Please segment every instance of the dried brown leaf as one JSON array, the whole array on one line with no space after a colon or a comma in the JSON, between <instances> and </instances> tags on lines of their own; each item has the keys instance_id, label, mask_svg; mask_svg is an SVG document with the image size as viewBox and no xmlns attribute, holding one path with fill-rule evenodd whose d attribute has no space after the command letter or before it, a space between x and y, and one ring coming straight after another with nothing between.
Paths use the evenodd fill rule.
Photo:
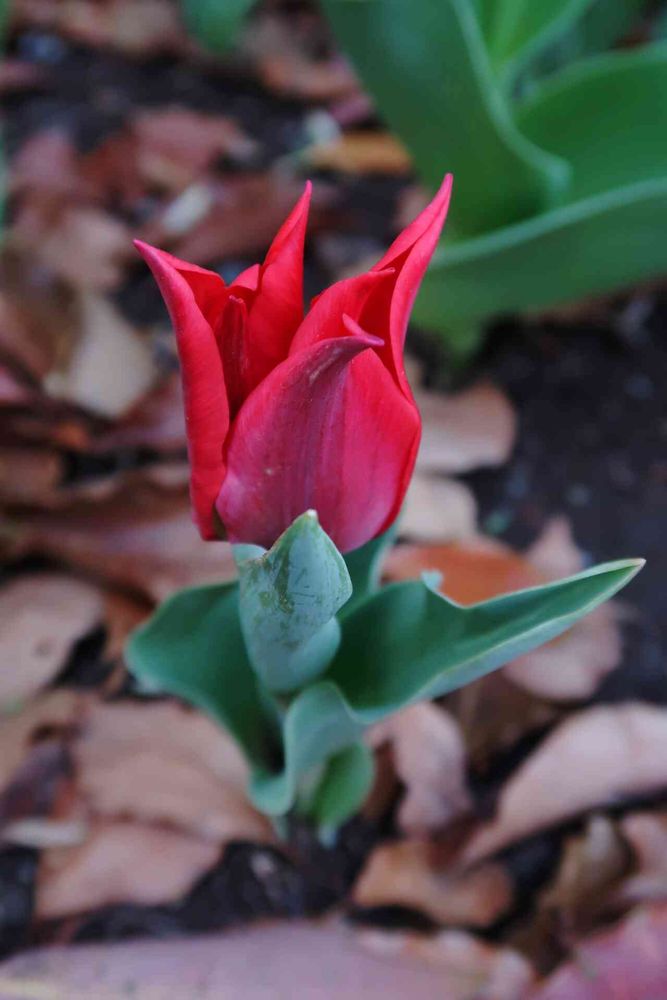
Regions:
<instances>
[{"instance_id":1,"label":"dried brown leaf","mask_svg":"<svg viewBox=\"0 0 667 1000\"><path fill-rule=\"evenodd\" d=\"M35 737L45 732L54 733L64 733L71 732L81 718L87 701L83 696L75 692L61 689L46 694L32 701L27 707L17 714L3 717L0 726L0 793L6 789L24 760Z\"/></svg>"},{"instance_id":2,"label":"dried brown leaf","mask_svg":"<svg viewBox=\"0 0 667 1000\"><path fill-rule=\"evenodd\" d=\"M630 703L619 706L599 706L573 714L553 730L513 773L501 791L495 818L482 826L473 836L463 852L463 859L470 862L489 856L516 841L592 808L619 801L624 797L648 793L667 786L667 710L640 703Z\"/></svg>"},{"instance_id":3,"label":"dried brown leaf","mask_svg":"<svg viewBox=\"0 0 667 1000\"><path fill-rule=\"evenodd\" d=\"M448 868L439 855L438 845L415 839L377 846L371 853L353 889L353 901L361 907L402 906L421 911L438 923L483 928L495 922L511 906L513 895L512 882L504 867L492 861L470 869Z\"/></svg>"},{"instance_id":4,"label":"dried brown leaf","mask_svg":"<svg viewBox=\"0 0 667 1000\"><path fill-rule=\"evenodd\" d=\"M504 393L490 382L481 382L452 396L417 389L415 397L421 413L423 424L422 439L416 466L423 471L458 474L482 467L503 465L508 459L515 444L517 429L517 418L514 408Z\"/></svg>"},{"instance_id":5,"label":"dried brown leaf","mask_svg":"<svg viewBox=\"0 0 667 1000\"><path fill-rule=\"evenodd\" d=\"M144 905L164 904L179 899L216 861L220 852L217 844L178 831L124 822L100 822L82 845L68 848L49 848L42 853L36 892L35 912L38 919L54 919L115 904L132 902Z\"/></svg>"},{"instance_id":6,"label":"dried brown leaf","mask_svg":"<svg viewBox=\"0 0 667 1000\"><path fill-rule=\"evenodd\" d=\"M477 505L473 494L465 484L454 480L416 473L410 484L399 524L402 536L428 542L471 537L477 531Z\"/></svg>"},{"instance_id":7,"label":"dried brown leaf","mask_svg":"<svg viewBox=\"0 0 667 1000\"><path fill-rule=\"evenodd\" d=\"M405 794L398 813L398 822L401 829L412 835L440 828L468 811L471 804L466 782L465 748L459 727L450 714L440 707L430 703L422 703L407 708L373 727L369 735L372 745L379 746L387 740L391 745L396 773L405 786Z\"/></svg>"},{"instance_id":8,"label":"dried brown leaf","mask_svg":"<svg viewBox=\"0 0 667 1000\"><path fill-rule=\"evenodd\" d=\"M430 936L407 932L367 931L361 937L361 942L375 954L387 959L399 956L416 959L438 969L441 978L439 995L448 1000L523 1000L534 979L534 974L527 960L514 950L485 943L465 931L445 930Z\"/></svg>"},{"instance_id":9,"label":"dried brown leaf","mask_svg":"<svg viewBox=\"0 0 667 1000\"><path fill-rule=\"evenodd\" d=\"M90 584L60 573L40 572L13 578L0 589L0 657L3 667L0 683L0 707L27 699L51 681L65 664L74 644L102 620L103 612L102 596L97 588Z\"/></svg>"},{"instance_id":10,"label":"dried brown leaf","mask_svg":"<svg viewBox=\"0 0 667 1000\"><path fill-rule=\"evenodd\" d=\"M94 706L72 750L78 770L78 786L92 814L109 819L130 818L153 823L166 823L184 831L221 844L233 839L264 841L273 839L270 823L249 804L246 792L248 768L237 746L228 734L204 716L171 703L153 704L114 703Z\"/></svg>"},{"instance_id":11,"label":"dried brown leaf","mask_svg":"<svg viewBox=\"0 0 667 1000\"><path fill-rule=\"evenodd\" d=\"M658 1000L665 995L667 979L667 904L663 903L636 909L625 919L610 929L578 942L574 958L559 969L542 985L530 994L530 1000L627 1000Z\"/></svg>"},{"instance_id":12,"label":"dried brown leaf","mask_svg":"<svg viewBox=\"0 0 667 1000\"><path fill-rule=\"evenodd\" d=\"M409 173L412 169L412 162L406 149L391 133L362 130L343 134L335 140L311 145L304 152L305 160L314 168L336 170L354 175L373 174L385 174L391 176L401 176Z\"/></svg>"},{"instance_id":13,"label":"dried brown leaf","mask_svg":"<svg viewBox=\"0 0 667 1000\"><path fill-rule=\"evenodd\" d=\"M667 814L663 812L657 813L631 813L620 820L620 828L633 853L634 859L634 870L623 883L615 897L615 901L621 904L635 903L667 898Z\"/></svg>"}]
</instances>

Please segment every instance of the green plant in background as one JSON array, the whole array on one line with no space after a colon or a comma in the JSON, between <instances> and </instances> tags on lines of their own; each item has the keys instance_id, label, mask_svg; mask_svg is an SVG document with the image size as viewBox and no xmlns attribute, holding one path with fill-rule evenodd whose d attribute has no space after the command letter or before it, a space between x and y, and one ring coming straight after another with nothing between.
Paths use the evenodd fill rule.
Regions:
<instances>
[{"instance_id":1,"label":"green plant in background","mask_svg":"<svg viewBox=\"0 0 667 1000\"><path fill-rule=\"evenodd\" d=\"M321 0L341 46L350 58L384 119L409 149L422 182L433 189L446 170L455 173L456 194L446 244L434 261L413 313L417 322L444 335L453 349L464 354L477 346L486 319L503 314L536 311L627 286L667 271L667 44L658 41L626 50L607 51L637 23L647 3L643 0ZM212 0L199 4L185 0L192 27L215 48L227 43L252 2Z\"/></svg>"},{"instance_id":2,"label":"green plant in background","mask_svg":"<svg viewBox=\"0 0 667 1000\"><path fill-rule=\"evenodd\" d=\"M537 310L629 285L667 270L667 44L655 43L624 51L604 51L628 30L645 4L632 0L409 0L322 0L338 37L387 122L409 148L423 182L432 187L445 166L455 174L456 194L447 242L432 264L414 313L416 321L445 335L454 347L464 351L476 345L485 320L497 314Z\"/></svg>"}]
</instances>

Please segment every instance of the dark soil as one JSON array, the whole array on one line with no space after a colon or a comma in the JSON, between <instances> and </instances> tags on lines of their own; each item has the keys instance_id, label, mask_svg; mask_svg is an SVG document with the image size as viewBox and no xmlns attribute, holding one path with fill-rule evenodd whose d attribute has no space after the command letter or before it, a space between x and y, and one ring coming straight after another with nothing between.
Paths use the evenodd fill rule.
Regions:
<instances>
[{"instance_id":1,"label":"dark soil","mask_svg":"<svg viewBox=\"0 0 667 1000\"><path fill-rule=\"evenodd\" d=\"M639 698L666 703L664 598L667 558L663 521L667 503L666 319L667 304L656 299L635 299L614 305L603 326L505 325L494 330L486 350L464 379L487 374L508 391L520 414L520 438L513 458L502 470L475 473L467 478L480 502L483 528L521 547L532 541L548 517L564 512L572 519L578 543L590 552L591 561L641 555L649 564L623 597L632 611L626 627L626 652L622 666L606 680L596 700L612 701ZM308 108L264 94L253 82L169 59L138 63L71 45L52 35L30 32L15 40L16 54L45 66L49 75L46 89L17 96L7 103L7 144L10 154L33 132L58 123L69 130L81 148L89 148L118 126L132 107L175 102L232 116L263 145L257 168L304 144L304 123ZM356 820L345 828L335 849L323 849L310 832L295 828L286 853L244 844L231 845L218 866L179 904L166 907L114 907L71 924L41 928L39 939L111 940L141 934L163 936L212 929L268 915L294 916L321 912L344 898L379 830ZM399 183L389 180L345 180L337 182L338 197L331 232L348 229L352 256L355 245L380 245L389 237ZM0 851L0 954L28 944L35 852L14 848ZM553 831L518 847L512 865L520 882L533 884L550 871L558 855L559 833ZM78 686L96 686L104 676L98 635L80 646L61 681ZM153 320L162 309L152 284L138 267L136 276L118 298L130 316L141 321ZM429 377L434 384L450 381L441 366L442 352L429 337L417 335L412 346L430 364ZM329 278L312 249L307 260L309 291L316 293Z\"/></svg>"}]
</instances>

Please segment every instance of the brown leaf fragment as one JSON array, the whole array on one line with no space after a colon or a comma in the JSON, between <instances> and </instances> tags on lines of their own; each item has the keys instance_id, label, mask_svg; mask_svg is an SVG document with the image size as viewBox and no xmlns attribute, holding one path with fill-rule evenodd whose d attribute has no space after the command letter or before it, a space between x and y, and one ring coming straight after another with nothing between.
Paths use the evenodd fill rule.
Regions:
<instances>
[{"instance_id":1,"label":"brown leaf fragment","mask_svg":"<svg viewBox=\"0 0 667 1000\"><path fill-rule=\"evenodd\" d=\"M308 147L304 153L305 160L314 168L336 170L354 175L373 174L385 174L391 176L401 176L409 173L412 169L412 162L404 146L390 133L360 130L343 134L334 140L315 144Z\"/></svg>"},{"instance_id":2,"label":"brown leaf fragment","mask_svg":"<svg viewBox=\"0 0 667 1000\"><path fill-rule=\"evenodd\" d=\"M514 408L504 393L490 382L482 382L451 396L419 389L414 394L422 416L423 428L417 467L423 471L459 474L482 467L503 465L508 459L515 444L517 432L517 418Z\"/></svg>"},{"instance_id":3,"label":"brown leaf fragment","mask_svg":"<svg viewBox=\"0 0 667 1000\"><path fill-rule=\"evenodd\" d=\"M523 1000L534 980L534 973L528 961L515 950L485 943L467 932L456 930L444 930L430 936L407 932L366 931L361 936L361 942L376 955L388 958L400 956L419 960L432 967L437 968L441 976L439 995L448 1000Z\"/></svg>"},{"instance_id":4,"label":"brown leaf fragment","mask_svg":"<svg viewBox=\"0 0 667 1000\"><path fill-rule=\"evenodd\" d=\"M101 594L95 586L60 573L43 572L15 577L0 589L0 657L3 667L0 677L0 707L27 699L53 679L65 664L74 644L103 619L103 604Z\"/></svg>"},{"instance_id":5,"label":"brown leaf fragment","mask_svg":"<svg viewBox=\"0 0 667 1000\"><path fill-rule=\"evenodd\" d=\"M219 844L232 840L268 841L273 838L270 822L250 805L247 796L248 768L237 746L227 733L200 713L188 710L174 703L142 704L118 703L95 705L71 751L78 769L78 786L87 806L95 816L110 818L132 818L146 822L167 824Z\"/></svg>"},{"instance_id":6,"label":"brown leaf fragment","mask_svg":"<svg viewBox=\"0 0 667 1000\"><path fill-rule=\"evenodd\" d=\"M55 919L115 904L132 902L144 905L164 904L180 898L217 860L220 851L216 844L178 831L126 822L102 822L95 826L87 840L81 846L47 849L41 856L36 895L35 911L37 919Z\"/></svg>"},{"instance_id":7,"label":"brown leaf fragment","mask_svg":"<svg viewBox=\"0 0 667 1000\"><path fill-rule=\"evenodd\" d=\"M0 793L6 789L24 760L35 738L46 732L64 734L70 733L80 720L88 702L84 696L72 691L59 689L32 700L20 713L3 717L0 721Z\"/></svg>"},{"instance_id":8,"label":"brown leaf fragment","mask_svg":"<svg viewBox=\"0 0 667 1000\"><path fill-rule=\"evenodd\" d=\"M612 928L578 942L573 959L562 966L541 985L529 994L529 1000L659 1000L664 996L667 985L667 904L663 903L638 908Z\"/></svg>"},{"instance_id":9,"label":"brown leaf fragment","mask_svg":"<svg viewBox=\"0 0 667 1000\"><path fill-rule=\"evenodd\" d=\"M574 713L554 729L513 773L501 791L495 818L481 827L464 849L463 860L470 862L489 856L518 840L592 808L667 787L667 710L642 703L628 703L618 706L599 706Z\"/></svg>"},{"instance_id":10,"label":"brown leaf fragment","mask_svg":"<svg viewBox=\"0 0 667 1000\"><path fill-rule=\"evenodd\" d=\"M420 840L404 840L378 846L372 851L354 887L352 900L361 907L402 906L421 911L437 922L443 924L482 928L494 923L511 906L513 895L512 881L502 865L491 862L469 869L449 868L440 856L437 844Z\"/></svg>"},{"instance_id":11,"label":"brown leaf fragment","mask_svg":"<svg viewBox=\"0 0 667 1000\"><path fill-rule=\"evenodd\" d=\"M603 814L595 814L588 819L583 833L568 838L555 878L549 887L539 896L539 910L550 915L557 936L572 940L593 929L600 916L608 909L615 890L628 867L629 853L613 821Z\"/></svg>"},{"instance_id":12,"label":"brown leaf fragment","mask_svg":"<svg viewBox=\"0 0 667 1000\"><path fill-rule=\"evenodd\" d=\"M0 501L4 503L23 504L49 505L57 495L58 489L64 477L64 462L62 456L56 451L43 448L0 446Z\"/></svg>"},{"instance_id":13,"label":"brown leaf fragment","mask_svg":"<svg viewBox=\"0 0 667 1000\"><path fill-rule=\"evenodd\" d=\"M466 769L465 748L459 726L449 713L439 706L426 702L409 707L373 727L369 735L372 745L378 747L387 740L391 745L396 773L405 786L405 793L399 809L398 822L400 828L410 834L417 834L440 828L468 811L471 805L466 783Z\"/></svg>"},{"instance_id":14,"label":"brown leaf fragment","mask_svg":"<svg viewBox=\"0 0 667 1000\"><path fill-rule=\"evenodd\" d=\"M419 541L431 542L453 539L467 538L476 533L477 525L477 505L473 494L465 484L452 479L435 477L417 472L413 477L409 487L399 523L401 536Z\"/></svg>"},{"instance_id":15,"label":"brown leaf fragment","mask_svg":"<svg viewBox=\"0 0 667 1000\"><path fill-rule=\"evenodd\" d=\"M620 904L630 904L667 898L667 812L654 813L630 813L620 820L620 830L632 850L634 861L633 870L620 887L614 899Z\"/></svg>"}]
</instances>

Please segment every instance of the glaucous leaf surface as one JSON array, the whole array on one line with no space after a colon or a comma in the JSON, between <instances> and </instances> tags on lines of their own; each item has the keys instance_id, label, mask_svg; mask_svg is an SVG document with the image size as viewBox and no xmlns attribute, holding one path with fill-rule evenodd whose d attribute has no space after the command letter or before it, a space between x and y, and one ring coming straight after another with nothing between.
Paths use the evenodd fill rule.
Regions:
<instances>
[{"instance_id":1,"label":"glaucous leaf surface","mask_svg":"<svg viewBox=\"0 0 667 1000\"><path fill-rule=\"evenodd\" d=\"M340 641L340 627L335 617L336 613L352 595L352 585L344 559L320 526L314 510L300 515L267 552L254 558L239 559L239 606L241 625L249 658L259 678L269 691L283 693L295 690L323 672L332 660ZM248 546L242 546L241 555L247 555Z\"/></svg>"}]
</instances>

